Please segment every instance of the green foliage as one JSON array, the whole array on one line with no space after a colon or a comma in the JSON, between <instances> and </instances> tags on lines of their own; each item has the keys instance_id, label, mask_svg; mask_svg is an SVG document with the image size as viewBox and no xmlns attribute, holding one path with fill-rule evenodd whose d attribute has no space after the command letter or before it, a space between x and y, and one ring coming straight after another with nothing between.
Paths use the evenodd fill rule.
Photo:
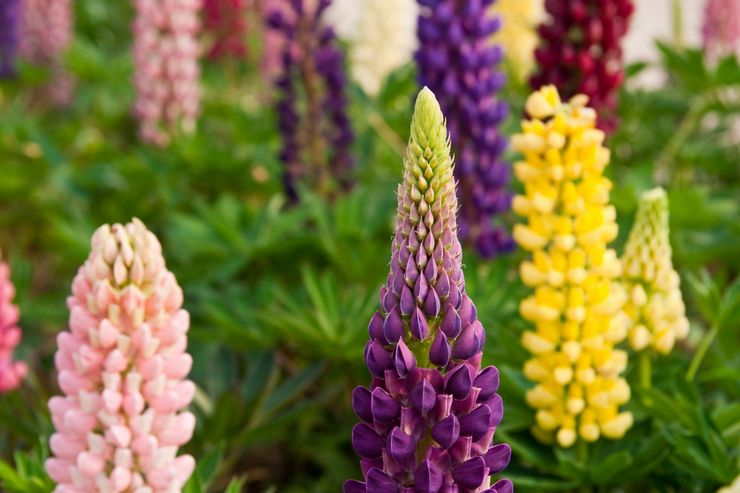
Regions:
<instances>
[{"instance_id":1,"label":"green foliage","mask_svg":"<svg viewBox=\"0 0 740 493\"><path fill-rule=\"evenodd\" d=\"M186 492L304 493L338 491L344 478L359 476L358 460L350 445L352 387L370 382L362 357L368 319L378 306L377 291L387 275L395 202L416 88L412 66L396 72L375 102L351 87L351 116L356 130L357 187L331 204L305 190L300 206L287 208L280 189L279 141L268 89L257 74L255 52L246 63L204 64L205 102L199 133L161 151L139 143L131 113L130 2L77 1L78 33L67 62L78 81L75 103L64 111L38 107L24 89L49 77L43 70L23 66L22 81L0 85L0 244L12 264L25 335L18 354L31 364L31 376L21 389L0 398L0 491L46 493L54 487L42 469L51 428L46 401L58 391L53 370L54 335L67 323L64 303L72 277L88 253L90 235L99 224L139 217L161 238L168 263L182 285L192 317L190 351L196 361L191 377L199 387L193 407L199 421L194 438L184 449L195 456L198 465ZM621 128L611 139L613 192L621 233L616 249L626 238L640 193L660 183L669 191L672 243L691 322L691 335L673 354L654 360L652 388L640 387L636 362L628 368L636 424L623 440L564 450L537 442L529 432L534 416L523 397L530 385L520 370L527 355L519 340L527 324L518 314L518 303L526 291L518 278L519 252L485 263L465 249L466 283L488 335L485 362L499 366L506 414L496 436L511 443L514 455L506 475L514 480L519 492L567 491L622 492L713 492L740 473L740 288L738 283L740 232L740 146L731 124L740 111L740 67L733 57L708 66L699 51L659 45L669 83L659 89L626 88L621 94ZM515 110L504 128L509 135L516 127L526 88L510 88L505 96ZM649 67L640 64L630 67L630 77Z\"/></svg>"}]
</instances>

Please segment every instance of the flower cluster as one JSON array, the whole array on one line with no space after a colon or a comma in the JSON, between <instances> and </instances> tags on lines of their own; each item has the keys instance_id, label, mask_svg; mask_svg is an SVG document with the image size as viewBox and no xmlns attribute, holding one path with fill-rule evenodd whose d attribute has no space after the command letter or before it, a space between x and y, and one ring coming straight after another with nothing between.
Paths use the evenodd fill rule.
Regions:
<instances>
[{"instance_id":1,"label":"flower cluster","mask_svg":"<svg viewBox=\"0 0 740 493\"><path fill-rule=\"evenodd\" d=\"M514 246L503 228L493 224L492 217L509 209L511 197L506 188L509 178L509 166L500 159L507 146L507 140L498 128L508 113L507 105L495 95L505 83L504 74L496 69L503 56L501 48L490 44L490 37L500 26L499 19L491 16L488 8L493 1L487 0L464 2L455 0L423 1L418 26L420 46L416 56L419 66L419 77L421 84L430 87L438 96L447 121L457 162L455 173L458 183L458 196L461 202L460 237L474 245L482 256L491 257Z\"/></svg>"},{"instance_id":2,"label":"flower cluster","mask_svg":"<svg viewBox=\"0 0 740 493\"><path fill-rule=\"evenodd\" d=\"M21 330L17 325L20 315L18 307L12 303L15 293L15 289L10 277L10 268L7 263L0 261L0 394L16 388L27 372L27 366L22 362L13 362L13 351L21 341Z\"/></svg>"},{"instance_id":3,"label":"flower cluster","mask_svg":"<svg viewBox=\"0 0 740 493\"><path fill-rule=\"evenodd\" d=\"M19 35L21 18L22 0L3 0L0 4L0 78L5 78L12 77L15 73L15 64L19 40Z\"/></svg>"},{"instance_id":4,"label":"flower cluster","mask_svg":"<svg viewBox=\"0 0 740 493\"><path fill-rule=\"evenodd\" d=\"M245 0L204 0L204 31L212 36L212 43L209 48L208 57L214 59L229 57L239 59L246 56L246 21L245 17L247 5Z\"/></svg>"},{"instance_id":5,"label":"flower cluster","mask_svg":"<svg viewBox=\"0 0 740 493\"><path fill-rule=\"evenodd\" d=\"M495 34L493 39L495 43L500 43L504 50L505 60L509 67L510 71L518 80L524 81L534 68L534 52L537 46L538 40L536 29L541 10L542 0L496 0L492 7L494 13L502 19L502 28Z\"/></svg>"},{"instance_id":6,"label":"flower cluster","mask_svg":"<svg viewBox=\"0 0 740 493\"><path fill-rule=\"evenodd\" d=\"M677 340L685 338L688 334L689 326L680 289L680 279L673 267L671 258L672 254L669 240L668 207L667 197L663 189L657 188L643 194L639 206L635 222L628 239L622 259L624 283L628 294L628 302L625 307L625 311L632 321L629 337L630 346L639 351L649 347L663 354L669 353Z\"/></svg>"},{"instance_id":7,"label":"flower cluster","mask_svg":"<svg viewBox=\"0 0 740 493\"><path fill-rule=\"evenodd\" d=\"M23 58L34 64L48 68L52 79L43 90L54 103L61 105L69 103L71 99L74 83L72 75L65 69L63 58L72 40L73 24L73 6L71 0L23 0L22 31L20 49Z\"/></svg>"},{"instance_id":8,"label":"flower cluster","mask_svg":"<svg viewBox=\"0 0 740 493\"><path fill-rule=\"evenodd\" d=\"M702 34L704 47L707 55L713 60L725 55L733 53L740 58L740 3L735 0L707 0L705 6Z\"/></svg>"},{"instance_id":9,"label":"flower cluster","mask_svg":"<svg viewBox=\"0 0 740 493\"><path fill-rule=\"evenodd\" d=\"M605 246L617 236L616 212L609 202L610 181L602 175L609 160L609 151L603 146L604 132L595 128L597 114L586 106L587 98L581 95L575 97L567 104L561 103L556 87L548 86L527 98L526 110L533 119L522 122L523 132L512 137L512 147L524 155L524 160L514 163L515 176L524 184L524 194L514 197L513 210L527 221L514 227L514 238L523 249L532 253L532 259L521 263L520 274L523 282L535 292L520 303L521 316L535 325L535 330L524 332L523 345L533 356L524 366L525 377L537 383L526 395L529 406L537 409L535 434L545 441L554 435L562 447L572 446L578 436L590 442L602 436L620 438L632 424L632 414L617 409L631 398L629 386L620 375L627 365L627 354L614 346L627 336L629 320L622 310L626 297L618 282L622 266L614 250Z\"/></svg>"},{"instance_id":10,"label":"flower cluster","mask_svg":"<svg viewBox=\"0 0 740 493\"><path fill-rule=\"evenodd\" d=\"M59 385L64 395L54 397L48 402L56 432L49 438L53 457L46 461L46 470L57 484L56 493L89 492L179 492L194 469L194 459L188 455L176 456L178 447L190 441L196 418L184 410L194 397L195 385L185 378L192 366L192 358L186 352L189 315L182 307L183 294L172 273L167 270L157 238L137 219L126 225L104 225L94 233L90 255L75 277L67 304L70 311L70 329L57 335L58 350L55 357Z\"/></svg>"},{"instance_id":11,"label":"flower cluster","mask_svg":"<svg viewBox=\"0 0 740 493\"><path fill-rule=\"evenodd\" d=\"M458 492L510 493L514 488L509 480L501 479L492 486L490 476L504 470L512 452L507 444L492 445L493 433L503 417L503 402L498 394L499 372L494 366L481 368L481 356L486 334L476 315L476 309L466 292L461 263L461 249L456 232L456 215L457 204L448 137L441 110L431 91L425 88L418 97L413 118L402 183L398 190L398 206L390 269L386 285L380 289L381 310L372 317L369 326L370 339L365 350L366 362L372 376L371 388L357 387L353 393L353 408L361 422L353 428L352 445L361 458L364 481L348 480L344 486L345 493Z\"/></svg>"},{"instance_id":12,"label":"flower cluster","mask_svg":"<svg viewBox=\"0 0 740 493\"><path fill-rule=\"evenodd\" d=\"M133 26L134 42L135 85L137 92L135 112L140 122L140 135L143 140L159 146L166 146L173 134L194 132L200 109L201 91L199 84L200 67L198 63L199 49L196 36L200 29L199 14L201 6L200 0L135 0L136 16Z\"/></svg>"},{"instance_id":13,"label":"flower cluster","mask_svg":"<svg viewBox=\"0 0 740 493\"><path fill-rule=\"evenodd\" d=\"M533 90L547 84L552 84L559 88L565 98L578 94L586 94L599 115L599 128L607 132L613 131L617 123L616 113L618 90L624 78L621 42L628 29L629 21L634 9L633 0L575 0L569 1L545 0L545 9L551 16L548 22L542 24L539 29L541 43L535 54L539 70L530 78Z\"/></svg>"},{"instance_id":14,"label":"flower cluster","mask_svg":"<svg viewBox=\"0 0 740 493\"><path fill-rule=\"evenodd\" d=\"M416 28L418 13L418 5L416 0L334 0L328 12L328 18L340 38L350 43L348 59L353 79L360 85L367 94L375 96L379 93L386 79L392 72L410 61L417 46Z\"/></svg>"},{"instance_id":15,"label":"flower cluster","mask_svg":"<svg viewBox=\"0 0 740 493\"><path fill-rule=\"evenodd\" d=\"M285 4L277 6L268 16L269 28L282 36L281 70L275 82L279 92L277 109L283 144L280 156L285 166L283 180L286 194L291 202L297 201L299 184L304 183L322 195L331 196L350 187L353 162L351 147L354 138L347 112L346 80L343 65L343 56L332 30L322 24L322 17L329 4L329 0L292 0L288 2L284 0ZM302 105L298 100L302 94L306 98Z\"/></svg>"}]
</instances>

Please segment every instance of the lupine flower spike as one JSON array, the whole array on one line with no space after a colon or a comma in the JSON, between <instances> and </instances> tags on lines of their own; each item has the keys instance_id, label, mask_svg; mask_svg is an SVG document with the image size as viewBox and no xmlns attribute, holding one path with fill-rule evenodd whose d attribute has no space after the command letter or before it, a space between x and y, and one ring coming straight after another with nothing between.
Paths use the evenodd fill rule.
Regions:
<instances>
[{"instance_id":1,"label":"lupine flower spike","mask_svg":"<svg viewBox=\"0 0 740 493\"><path fill-rule=\"evenodd\" d=\"M247 0L205 0L204 7L204 32L212 37L208 53L210 59L229 58L240 59L246 57L246 18Z\"/></svg>"},{"instance_id":2,"label":"lupine flower spike","mask_svg":"<svg viewBox=\"0 0 740 493\"><path fill-rule=\"evenodd\" d=\"M504 51L505 62L508 66L510 72L520 81L525 81L534 67L534 52L537 46L538 40L536 29L542 10L542 0L496 0L492 6L493 12L502 19L502 27L493 37L494 43L500 43Z\"/></svg>"},{"instance_id":3,"label":"lupine flower spike","mask_svg":"<svg viewBox=\"0 0 740 493\"><path fill-rule=\"evenodd\" d=\"M740 2L733 0L706 0L702 30L703 42L706 54L711 59L715 60L723 56L734 54L740 58Z\"/></svg>"},{"instance_id":4,"label":"lupine flower spike","mask_svg":"<svg viewBox=\"0 0 740 493\"><path fill-rule=\"evenodd\" d=\"M48 401L55 432L49 440L53 457L46 461L46 470L57 485L54 493L101 492L179 492L194 469L194 459L188 455L177 456L177 448L190 440L195 424L194 415L184 410L194 397L195 385L186 378L193 360L186 352L189 315L182 307L183 294L172 273L167 270L157 238L139 220L130 223L101 226L92 237L92 252L73 281L72 293L67 302L70 312L70 329L58 334L55 361L62 395Z\"/></svg>"},{"instance_id":5,"label":"lupine flower spike","mask_svg":"<svg viewBox=\"0 0 740 493\"><path fill-rule=\"evenodd\" d=\"M21 42L20 48L22 56L31 63L47 68L50 73L51 80L43 89L45 94L57 105L64 105L70 102L74 85L73 77L64 66L64 57L73 37L73 9L72 0L23 0L23 16Z\"/></svg>"},{"instance_id":6,"label":"lupine flower spike","mask_svg":"<svg viewBox=\"0 0 740 493\"><path fill-rule=\"evenodd\" d=\"M461 203L460 232L461 238L475 246L482 256L490 257L513 248L513 243L503 227L494 225L494 216L509 210L511 197L506 189L509 178L509 167L501 158L508 142L498 128L508 112L506 104L496 96L505 81L504 74L496 69L503 55L500 45L490 45L490 36L500 28L500 20L492 15L489 8L493 0L479 0L464 2L456 0L422 0L418 29L420 44L416 57L419 67L419 82L429 87L437 94L451 134L452 148L457 158L455 173L458 184L458 197Z\"/></svg>"},{"instance_id":7,"label":"lupine flower spike","mask_svg":"<svg viewBox=\"0 0 740 493\"><path fill-rule=\"evenodd\" d=\"M528 404L537 410L534 434L545 442L555 437L560 446L569 447L580 437L591 443L603 435L609 438L621 438L632 423L631 413L618 411L630 398L630 388L621 375L627 365L627 353L614 347L627 336L629 320L622 310L626 297L617 281L621 273L621 264L615 252L606 245L617 236L616 212L609 202L610 181L602 175L609 161L609 151L603 146L604 132L596 128L596 113L586 106L587 97L580 95L562 104L555 86L547 86L527 98L526 111L532 118L522 123L523 132L511 138L513 148L523 154L524 160L514 163L515 176L524 184L524 194L514 197L513 210L527 221L514 227L514 239L533 257L520 265L521 280L535 292L521 302L520 312L536 329L524 333L522 344L533 356L524 366L524 375L536 384L526 395Z\"/></svg>"},{"instance_id":8,"label":"lupine flower spike","mask_svg":"<svg viewBox=\"0 0 740 493\"><path fill-rule=\"evenodd\" d=\"M194 132L200 110L201 90L199 84L199 48L196 36L200 29L199 13L202 0L171 0L163 2L155 0L135 0L136 16L133 26L135 75L134 80L137 92L135 112L140 124L140 135L143 141L159 146L166 146L174 135Z\"/></svg>"},{"instance_id":9,"label":"lupine flower spike","mask_svg":"<svg viewBox=\"0 0 740 493\"><path fill-rule=\"evenodd\" d=\"M632 0L545 0L545 8L550 18L538 28L542 42L536 52L538 70L531 79L531 86L535 90L546 84L554 84L565 98L581 94L588 96L592 106L599 114L599 128L607 132L613 131L617 124L616 110L618 101L618 92L624 78L621 41L627 32L634 5Z\"/></svg>"},{"instance_id":10,"label":"lupine flower spike","mask_svg":"<svg viewBox=\"0 0 740 493\"><path fill-rule=\"evenodd\" d=\"M21 16L22 4L22 0L3 0L0 4L0 79L13 77L15 74L15 66L19 40Z\"/></svg>"},{"instance_id":11,"label":"lupine flower spike","mask_svg":"<svg viewBox=\"0 0 740 493\"><path fill-rule=\"evenodd\" d=\"M416 29L418 13L418 5L416 0L334 0L328 12L328 18L340 38L348 42L349 46L348 58L352 77L369 96L377 96L388 76L395 70L411 61L417 42Z\"/></svg>"},{"instance_id":12,"label":"lupine flower spike","mask_svg":"<svg viewBox=\"0 0 740 493\"><path fill-rule=\"evenodd\" d=\"M286 194L291 202L297 202L299 185L303 183L319 193L331 197L351 186L351 173L353 165L351 150L353 134L347 112L346 80L343 67L343 58L332 29L323 25L322 17L329 4L329 0L282 0L268 16L269 27L283 37L281 58L282 66L275 83L280 92L277 102L279 126L283 141L280 157L285 167L283 178ZM300 96L305 96L304 104L299 103Z\"/></svg>"},{"instance_id":13,"label":"lupine flower spike","mask_svg":"<svg viewBox=\"0 0 740 493\"><path fill-rule=\"evenodd\" d=\"M659 187L642 195L634 225L630 233L622 260L624 270L623 276L628 296L628 302L625 309L632 322L629 337L631 347L638 351L649 348L663 354L669 353L677 340L683 339L688 336L689 326L680 289L680 279L672 264L669 237L668 212L668 201L665 191Z\"/></svg>"},{"instance_id":14,"label":"lupine flower spike","mask_svg":"<svg viewBox=\"0 0 740 493\"><path fill-rule=\"evenodd\" d=\"M509 462L511 450L507 444L492 444L493 435L503 416L503 402L498 394L499 372L493 365L481 369L481 358L486 334L476 315L475 307L465 291L465 282L461 267L461 249L456 230L457 203L448 135L441 110L432 92L425 88L417 98L404 168L403 183L399 186L396 227L387 284L380 289L381 310L371 318L365 356L373 380L369 388L358 386L353 393L353 408L361 422L353 428L352 445L360 456L364 481L350 480L344 484L344 493L480 492L511 493L514 487L509 480L501 479L491 486L491 476L503 470Z\"/></svg>"},{"instance_id":15,"label":"lupine flower spike","mask_svg":"<svg viewBox=\"0 0 740 493\"><path fill-rule=\"evenodd\" d=\"M11 273L9 265L0 259L0 394L16 388L27 373L27 368L25 363L13 360L13 353L21 340L21 329L17 326L20 315L18 307L12 303L15 293L15 289L10 277Z\"/></svg>"}]
</instances>

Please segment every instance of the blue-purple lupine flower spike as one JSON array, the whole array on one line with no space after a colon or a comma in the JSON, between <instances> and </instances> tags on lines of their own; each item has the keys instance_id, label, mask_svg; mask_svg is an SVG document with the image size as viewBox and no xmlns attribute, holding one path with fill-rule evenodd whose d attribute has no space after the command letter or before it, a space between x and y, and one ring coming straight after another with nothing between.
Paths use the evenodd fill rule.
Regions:
<instances>
[{"instance_id":1,"label":"blue-purple lupine flower spike","mask_svg":"<svg viewBox=\"0 0 740 493\"><path fill-rule=\"evenodd\" d=\"M331 195L350 188L352 168L354 164L351 148L354 137L347 113L346 80L343 65L343 56L332 30L321 23L321 16L331 2L322 0L315 4L306 0L285 0L268 14L268 27L282 34L283 42L281 71L275 82L279 95L277 102L278 122L283 141L280 157L285 167L283 181L287 196L293 202L297 201L299 184L304 183L320 193ZM299 98L305 99L305 104L298 104Z\"/></svg>"},{"instance_id":2,"label":"blue-purple lupine flower spike","mask_svg":"<svg viewBox=\"0 0 740 493\"><path fill-rule=\"evenodd\" d=\"M15 65L19 41L22 3L22 0L2 0L0 3L0 78L12 78L15 74Z\"/></svg>"},{"instance_id":3,"label":"blue-purple lupine flower spike","mask_svg":"<svg viewBox=\"0 0 740 493\"><path fill-rule=\"evenodd\" d=\"M492 484L492 477L507 466L512 451L508 444L492 444L494 433L503 416L503 402L498 394L499 374L495 367L480 368L486 332L478 320L475 307L466 293L456 221L457 202L449 140L441 109L432 92L425 88L417 98L405 163L403 183L399 186L397 218L388 278L380 293L381 310L374 314L369 324L370 339L365 349L365 360L372 376L371 388L357 387L352 396L353 409L361 422L353 428L352 445L360 456L364 481L350 480L344 483L344 493L512 493L514 485L504 478Z\"/></svg>"},{"instance_id":4,"label":"blue-purple lupine flower spike","mask_svg":"<svg viewBox=\"0 0 740 493\"><path fill-rule=\"evenodd\" d=\"M418 24L419 48L416 54L421 85L428 86L437 95L447 122L456 159L455 176L458 181L458 195L461 205L459 232L461 239L473 245L483 257L491 257L513 248L514 244L504 227L494 224L496 216L510 209L511 195L507 190L510 167L501 159L508 142L498 128L508 113L508 106L496 96L505 81L504 74L496 68L502 58L502 47L490 43L491 35L500 28L500 20L492 15L489 8L494 0L418 0L422 7Z\"/></svg>"}]
</instances>

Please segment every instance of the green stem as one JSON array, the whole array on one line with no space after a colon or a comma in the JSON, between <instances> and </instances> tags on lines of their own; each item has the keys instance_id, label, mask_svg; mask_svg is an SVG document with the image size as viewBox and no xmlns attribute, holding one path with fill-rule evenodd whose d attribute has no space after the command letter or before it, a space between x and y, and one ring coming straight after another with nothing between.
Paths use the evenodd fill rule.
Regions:
<instances>
[{"instance_id":1,"label":"green stem","mask_svg":"<svg viewBox=\"0 0 740 493\"><path fill-rule=\"evenodd\" d=\"M581 439L578 442L578 459L585 472L588 470L588 465L589 451L588 444L585 440ZM583 485L579 487L580 493L592 493L592 488L588 485Z\"/></svg>"},{"instance_id":2,"label":"green stem","mask_svg":"<svg viewBox=\"0 0 740 493\"><path fill-rule=\"evenodd\" d=\"M643 389L648 390L651 388L651 357L650 353L646 349L640 353L639 359L640 379L641 385Z\"/></svg>"},{"instance_id":3,"label":"green stem","mask_svg":"<svg viewBox=\"0 0 740 493\"><path fill-rule=\"evenodd\" d=\"M688 111L682 120L680 125L656 160L655 175L656 182L660 184L666 184L670 181L669 178L675 178L676 170L670 168L675 168L677 155L688 138L699 124L705 108L706 102L704 97L697 96L692 99Z\"/></svg>"},{"instance_id":4,"label":"green stem","mask_svg":"<svg viewBox=\"0 0 740 493\"><path fill-rule=\"evenodd\" d=\"M695 378L702 361L705 357L706 353L719 332L719 328L717 325L713 325L710 329L704 336L700 342L686 375L686 381L693 382Z\"/></svg>"},{"instance_id":5,"label":"green stem","mask_svg":"<svg viewBox=\"0 0 740 493\"><path fill-rule=\"evenodd\" d=\"M681 4L681 0L673 0L672 5L673 29L674 43L677 48L682 48L684 43L683 42L683 28L684 24L683 19L683 13Z\"/></svg>"}]
</instances>

